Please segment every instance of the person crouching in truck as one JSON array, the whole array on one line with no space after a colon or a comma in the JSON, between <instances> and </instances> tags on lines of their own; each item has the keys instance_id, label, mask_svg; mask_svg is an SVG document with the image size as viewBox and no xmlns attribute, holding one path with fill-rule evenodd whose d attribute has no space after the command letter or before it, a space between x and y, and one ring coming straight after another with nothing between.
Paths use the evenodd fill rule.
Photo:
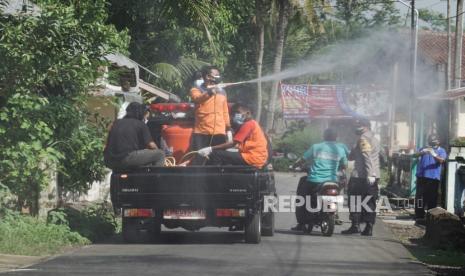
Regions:
<instances>
[{"instance_id":1,"label":"person crouching in truck","mask_svg":"<svg viewBox=\"0 0 465 276\"><path fill-rule=\"evenodd\" d=\"M209 159L206 165L237 165L252 166L260 169L265 166L268 160L268 143L265 134L257 122L252 119L251 109L244 105L240 104L237 104L232 107L233 123L235 133L233 141L210 147L206 147L199 150L198 154ZM231 148L234 147L238 147L239 151L235 152L226 151L225 149Z\"/></svg>"},{"instance_id":2,"label":"person crouching in truck","mask_svg":"<svg viewBox=\"0 0 465 276\"><path fill-rule=\"evenodd\" d=\"M208 66L202 69L202 73L203 83L191 89L190 94L192 100L195 104L195 124L191 144L191 149L195 151L208 146L215 146L226 142L226 131L230 131L230 123L229 112L226 93L224 89L214 86L221 82L220 72L218 68L213 66ZM191 162L192 165L200 165L205 164L206 160L201 156L197 155Z\"/></svg>"},{"instance_id":3,"label":"person crouching in truck","mask_svg":"<svg viewBox=\"0 0 465 276\"><path fill-rule=\"evenodd\" d=\"M144 105L136 102L131 102L126 109L126 114L124 118L116 120L113 124L109 133L107 143L104 152L104 161L106 166L112 169L125 169L138 167L152 164L156 166L164 166L164 152L157 147L152 138L149 130L147 126L144 122L144 116L146 109Z\"/></svg>"}]
</instances>

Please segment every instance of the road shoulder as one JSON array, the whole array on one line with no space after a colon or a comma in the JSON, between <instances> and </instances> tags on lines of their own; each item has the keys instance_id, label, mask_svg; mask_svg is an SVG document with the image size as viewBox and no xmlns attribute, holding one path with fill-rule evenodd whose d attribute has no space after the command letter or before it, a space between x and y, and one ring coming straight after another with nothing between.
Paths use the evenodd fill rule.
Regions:
<instances>
[{"instance_id":1,"label":"road shoulder","mask_svg":"<svg viewBox=\"0 0 465 276\"><path fill-rule=\"evenodd\" d=\"M29 256L13 255L4 254L0 254L0 273L10 271L16 269L18 269L25 268L38 263L43 260L47 259L48 257Z\"/></svg>"}]
</instances>

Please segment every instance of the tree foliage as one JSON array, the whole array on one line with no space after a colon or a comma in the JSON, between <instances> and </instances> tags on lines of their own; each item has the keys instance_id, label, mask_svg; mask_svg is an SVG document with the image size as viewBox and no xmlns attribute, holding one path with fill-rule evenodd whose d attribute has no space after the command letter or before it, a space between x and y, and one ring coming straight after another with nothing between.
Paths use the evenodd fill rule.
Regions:
<instances>
[{"instance_id":1,"label":"tree foliage","mask_svg":"<svg viewBox=\"0 0 465 276\"><path fill-rule=\"evenodd\" d=\"M64 174L63 186L74 191L85 191L88 183L102 178L103 165L100 159L103 146L102 126L91 123L88 119L84 104L90 87L99 75L98 68L105 65L102 56L115 51L124 51L129 38L123 33L117 32L115 28L106 24L105 0L93 1L89 0L77 1L37 0L42 12L35 16L8 16L0 13L0 91L0 181L20 198L20 203L32 207L32 212L37 212L36 202L39 192L50 181L50 169L54 168Z\"/></svg>"},{"instance_id":2,"label":"tree foliage","mask_svg":"<svg viewBox=\"0 0 465 276\"><path fill-rule=\"evenodd\" d=\"M447 31L447 19L445 15L439 12L424 8L425 9L419 9L419 19L427 23L427 26L424 26L421 28L436 31ZM451 27L452 31L455 31L455 18L451 18Z\"/></svg>"},{"instance_id":3,"label":"tree foliage","mask_svg":"<svg viewBox=\"0 0 465 276\"><path fill-rule=\"evenodd\" d=\"M225 80L234 80L238 76L251 76L254 56L251 56L253 31L250 24L252 19L254 3L246 0L206 1L208 0L196 1L142 0L138 1L122 0L109 0L109 17L108 22L114 24L118 30L127 30L132 39L129 48L132 59L155 71L161 77L156 79L150 78L151 83L184 96L192 83L192 74L206 64L215 64L225 71Z\"/></svg>"}]
</instances>

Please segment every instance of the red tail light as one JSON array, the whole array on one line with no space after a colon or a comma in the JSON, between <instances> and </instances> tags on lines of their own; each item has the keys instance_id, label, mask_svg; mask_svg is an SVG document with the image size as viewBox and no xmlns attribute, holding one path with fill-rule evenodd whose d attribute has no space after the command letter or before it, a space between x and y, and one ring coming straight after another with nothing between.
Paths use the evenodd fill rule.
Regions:
<instances>
[{"instance_id":1,"label":"red tail light","mask_svg":"<svg viewBox=\"0 0 465 276\"><path fill-rule=\"evenodd\" d=\"M187 103L169 103L167 104L151 104L150 108L151 108L152 111L161 112L169 112L184 111L184 112L192 109L193 108L193 104Z\"/></svg>"},{"instance_id":2,"label":"red tail light","mask_svg":"<svg viewBox=\"0 0 465 276\"><path fill-rule=\"evenodd\" d=\"M323 193L326 195L338 195L339 193L337 189L328 189Z\"/></svg>"},{"instance_id":3,"label":"red tail light","mask_svg":"<svg viewBox=\"0 0 465 276\"><path fill-rule=\"evenodd\" d=\"M124 217L154 217L154 213L152 209L124 209L124 214L123 212Z\"/></svg>"},{"instance_id":4,"label":"red tail light","mask_svg":"<svg viewBox=\"0 0 465 276\"><path fill-rule=\"evenodd\" d=\"M216 216L219 217L245 217L245 210L243 209L216 209Z\"/></svg>"}]
</instances>

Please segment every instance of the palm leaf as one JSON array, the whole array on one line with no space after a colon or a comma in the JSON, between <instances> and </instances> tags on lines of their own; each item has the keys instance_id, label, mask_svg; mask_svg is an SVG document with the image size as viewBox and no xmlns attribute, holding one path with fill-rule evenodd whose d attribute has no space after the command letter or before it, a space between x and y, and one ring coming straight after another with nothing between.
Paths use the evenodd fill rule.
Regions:
<instances>
[{"instance_id":1,"label":"palm leaf","mask_svg":"<svg viewBox=\"0 0 465 276\"><path fill-rule=\"evenodd\" d=\"M219 50L219 46L215 42L208 27L211 23L210 16L213 10L217 4L215 2L207 0L199 0L195 1L189 0L181 0L175 1L169 0L171 1L164 1L162 7L163 13L173 13L179 15L183 15L198 23L204 28L206 36L211 48L213 54L217 57Z\"/></svg>"},{"instance_id":2,"label":"palm leaf","mask_svg":"<svg viewBox=\"0 0 465 276\"><path fill-rule=\"evenodd\" d=\"M179 70L183 78L186 79L190 78L195 72L200 70L201 68L210 64L208 63L197 59L185 57L181 57L179 61L176 66L178 70Z\"/></svg>"},{"instance_id":3,"label":"palm leaf","mask_svg":"<svg viewBox=\"0 0 465 276\"><path fill-rule=\"evenodd\" d=\"M167 63L157 63L152 66L152 70L157 74L159 75L161 79L168 82L177 83L182 79L182 75L179 69L175 66L171 64Z\"/></svg>"},{"instance_id":4,"label":"palm leaf","mask_svg":"<svg viewBox=\"0 0 465 276\"><path fill-rule=\"evenodd\" d=\"M6 8L9 3L9 0L0 0L0 12L5 8Z\"/></svg>"}]
</instances>

